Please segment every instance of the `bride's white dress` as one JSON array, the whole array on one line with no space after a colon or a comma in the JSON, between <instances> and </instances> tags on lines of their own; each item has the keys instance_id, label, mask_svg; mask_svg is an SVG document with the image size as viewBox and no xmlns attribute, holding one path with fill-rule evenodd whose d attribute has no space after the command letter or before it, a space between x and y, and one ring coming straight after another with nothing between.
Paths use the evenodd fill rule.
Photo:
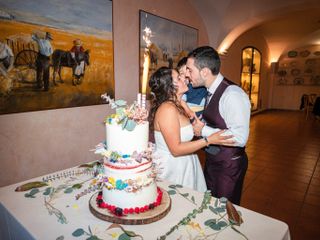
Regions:
<instances>
[{"instance_id":1,"label":"bride's white dress","mask_svg":"<svg viewBox=\"0 0 320 240\"><path fill-rule=\"evenodd\" d=\"M154 133L156 148L154 160L160 169L160 171L158 174L158 178L168 180L175 184L180 184L198 191L203 192L207 190L207 189L202 169L197 154L192 154L176 157L173 156L170 152L161 132L155 131ZM191 124L180 128L181 141L184 142L191 141L194 135L192 126Z\"/></svg>"}]
</instances>

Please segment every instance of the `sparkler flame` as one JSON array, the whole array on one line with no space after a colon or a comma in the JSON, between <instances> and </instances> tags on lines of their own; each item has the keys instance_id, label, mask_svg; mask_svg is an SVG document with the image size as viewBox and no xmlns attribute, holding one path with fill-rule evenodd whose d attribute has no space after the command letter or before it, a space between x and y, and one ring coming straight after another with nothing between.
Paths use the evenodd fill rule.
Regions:
<instances>
[{"instance_id":1,"label":"sparkler flame","mask_svg":"<svg viewBox=\"0 0 320 240\"><path fill-rule=\"evenodd\" d=\"M145 27L144 31L143 40L145 41L146 45L146 47L144 51L144 62L143 67L142 86L142 94L145 95L147 86L148 76L150 61L150 52L149 48L151 44L151 40L150 40L152 36L152 32L150 28L146 27ZM144 104L143 102L142 104Z\"/></svg>"}]
</instances>

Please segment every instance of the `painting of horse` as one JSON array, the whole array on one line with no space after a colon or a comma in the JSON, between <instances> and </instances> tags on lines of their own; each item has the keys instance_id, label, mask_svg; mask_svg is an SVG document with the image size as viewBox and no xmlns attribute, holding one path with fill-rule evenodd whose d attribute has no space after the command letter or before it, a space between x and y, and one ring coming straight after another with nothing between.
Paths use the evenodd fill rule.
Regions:
<instances>
[{"instance_id":1,"label":"painting of horse","mask_svg":"<svg viewBox=\"0 0 320 240\"><path fill-rule=\"evenodd\" d=\"M7 75L0 74L0 114L18 113L23 112L86 106L104 104L100 96L106 93L113 98L115 89L114 76L112 14L112 1L98 0L93 2L85 0L78 0L76 5L64 0L41 1L37 0L18 0L12 1L0 0L0 42L5 43L12 50L13 66L7 70ZM40 61L40 57L46 60L44 64Z\"/></svg>"},{"instance_id":2,"label":"painting of horse","mask_svg":"<svg viewBox=\"0 0 320 240\"><path fill-rule=\"evenodd\" d=\"M60 83L64 83L64 82L61 76L61 71L62 67L65 67L72 68L72 82L74 86L79 85L81 84L83 79L86 66L89 66L89 58L90 60L89 50L83 51L85 52L80 52L76 55L76 59L72 58L70 51L66 51L59 49L55 49L52 55L53 77L53 81L54 85L58 85L56 79L56 75L58 74ZM80 66L81 62L84 62L83 69L83 73L79 74L76 70L77 67Z\"/></svg>"}]
</instances>

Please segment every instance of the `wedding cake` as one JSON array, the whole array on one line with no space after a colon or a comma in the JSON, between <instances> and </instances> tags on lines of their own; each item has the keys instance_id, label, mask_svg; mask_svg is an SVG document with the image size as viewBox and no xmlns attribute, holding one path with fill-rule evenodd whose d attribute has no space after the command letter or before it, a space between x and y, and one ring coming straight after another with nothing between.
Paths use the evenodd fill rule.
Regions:
<instances>
[{"instance_id":1,"label":"wedding cake","mask_svg":"<svg viewBox=\"0 0 320 240\"><path fill-rule=\"evenodd\" d=\"M97 203L98 207L107 209L112 213L118 216L141 213L157 207L161 203L162 197L162 192L157 186L155 181L156 175L152 161L152 146L148 143L149 129L149 124L147 120L148 113L146 109L135 103L129 106L127 106L125 101L121 100L114 101L108 97L106 97L112 108L116 109L116 113L109 116L105 119L106 133L106 143L98 145L95 152L103 156L104 166L104 171L96 177L101 184L102 190L97 197Z\"/></svg>"}]
</instances>

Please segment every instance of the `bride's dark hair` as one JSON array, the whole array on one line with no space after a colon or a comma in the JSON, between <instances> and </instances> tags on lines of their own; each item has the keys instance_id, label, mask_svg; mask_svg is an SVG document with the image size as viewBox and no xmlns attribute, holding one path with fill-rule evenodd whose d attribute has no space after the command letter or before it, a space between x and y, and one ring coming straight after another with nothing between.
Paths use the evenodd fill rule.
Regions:
<instances>
[{"instance_id":1,"label":"bride's dark hair","mask_svg":"<svg viewBox=\"0 0 320 240\"><path fill-rule=\"evenodd\" d=\"M172 74L172 69L167 67L162 67L152 74L152 75L149 82L149 86L151 91L151 108L149 118L151 124L150 125L153 129L153 125L155 114L160 105L165 102L169 101L173 103L177 108L180 114L187 116L186 112L182 106L181 105L176 96L176 88L173 83Z\"/></svg>"}]
</instances>

